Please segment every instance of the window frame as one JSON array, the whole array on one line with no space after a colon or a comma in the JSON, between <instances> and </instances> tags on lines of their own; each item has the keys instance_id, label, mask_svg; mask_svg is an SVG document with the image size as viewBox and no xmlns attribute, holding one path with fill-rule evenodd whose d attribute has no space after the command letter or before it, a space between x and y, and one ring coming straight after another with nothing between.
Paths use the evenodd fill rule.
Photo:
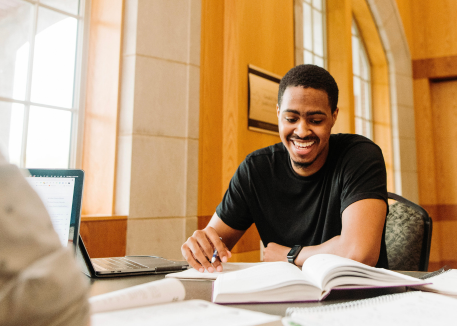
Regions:
<instances>
[{"instance_id":1,"label":"window frame","mask_svg":"<svg viewBox=\"0 0 457 326\"><path fill-rule=\"evenodd\" d=\"M360 29L355 18L353 16L351 27L351 39L357 38L358 43L358 53L354 53L354 42L352 42L352 55L353 67L352 71L353 77L354 111L355 129L355 133L362 135L372 140L374 136L373 102L372 97L372 79L371 64L365 44L361 34ZM356 78L359 82L360 88L359 90L362 97L363 95L363 83L365 86L367 99L362 98L359 104L361 104L360 112L362 112L362 116L357 114L357 107L358 103L355 92L356 88ZM364 77L361 72L357 75L355 72L355 56L357 55L361 61L359 67L365 64L367 72ZM357 119L360 119L365 128L361 130L357 130ZM363 106L368 104L368 108Z\"/></svg>"},{"instance_id":2,"label":"window frame","mask_svg":"<svg viewBox=\"0 0 457 326\"><path fill-rule=\"evenodd\" d=\"M41 2L40 0L21 0L33 6L32 21L29 42L29 49L27 66L26 87L24 100L0 96L0 101L13 104L19 104L23 106L22 137L19 162L19 167L26 168L26 157L28 130L30 110L31 106L71 112L71 125L68 164L67 168L80 168L82 164L82 148L84 124L84 110L86 90L87 62L89 38L90 6L90 0L79 0L79 13L75 14L59 9ZM33 102L31 100L31 89L33 73L35 47L35 43L38 21L38 14L41 7L77 20L76 41L76 50L75 57L73 89L73 99L71 108L68 108L46 104Z\"/></svg>"},{"instance_id":3,"label":"window frame","mask_svg":"<svg viewBox=\"0 0 457 326\"><path fill-rule=\"evenodd\" d=\"M328 64L327 41L327 27L326 0L295 0L294 5L294 14L295 20L294 24L295 36L295 65L304 64L316 64L316 57L320 58L323 62L322 68L327 69ZM304 27L305 27L303 19L304 5L310 6L311 11L315 10L321 13L322 21L322 49L323 55L316 54L314 46L314 22L311 23L312 29L311 36L312 34L312 49L305 48L304 39ZM305 62L305 57L304 52L306 51L310 52L314 62ZM314 1L321 1L321 10L314 6ZM314 15L311 13L311 19L314 20Z\"/></svg>"}]
</instances>

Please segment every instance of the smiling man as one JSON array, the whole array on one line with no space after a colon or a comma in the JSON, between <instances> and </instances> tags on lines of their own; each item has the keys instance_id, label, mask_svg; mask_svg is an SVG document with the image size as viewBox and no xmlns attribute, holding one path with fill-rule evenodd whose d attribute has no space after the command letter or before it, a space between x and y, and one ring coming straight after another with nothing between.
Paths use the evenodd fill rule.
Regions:
<instances>
[{"instance_id":1,"label":"smiling man","mask_svg":"<svg viewBox=\"0 0 457 326\"><path fill-rule=\"evenodd\" d=\"M312 254L329 253L353 259L377 267L388 268L384 235L387 206L386 169L381 149L366 137L349 134L330 134L338 115L338 88L334 79L325 69L312 65L301 65L291 69L280 82L277 109L279 133L282 142L253 152L241 163L231 181L228 189L207 227L194 233L182 246L182 254L192 267L202 272L206 269L210 272L223 270L221 263L231 257L230 250L250 226L255 223L265 248L264 261L288 261L300 266ZM211 265L211 258L215 247L218 251L218 259Z\"/></svg>"}]
</instances>

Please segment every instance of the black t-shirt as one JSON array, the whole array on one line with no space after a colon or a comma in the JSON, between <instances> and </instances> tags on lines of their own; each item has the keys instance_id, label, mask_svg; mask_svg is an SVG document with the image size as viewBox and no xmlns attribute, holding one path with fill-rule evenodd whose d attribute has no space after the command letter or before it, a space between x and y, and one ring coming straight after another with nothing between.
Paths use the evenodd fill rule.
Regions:
<instances>
[{"instance_id":1,"label":"black t-shirt","mask_svg":"<svg viewBox=\"0 0 457 326\"><path fill-rule=\"evenodd\" d=\"M370 140L362 136L350 134L335 134L330 136L328 157L323 167L313 175L306 177L300 176L294 172L287 149L280 143L258 150L248 155L238 168L221 202L216 209L218 216L229 226L238 230L246 230L254 222L265 246L271 242L290 247L298 244L304 246L319 245L342 233L342 212L350 205L359 200L371 198L384 200L387 206L386 169L381 149ZM385 225L384 228L379 259L376 267L388 268L385 242Z\"/></svg>"}]
</instances>

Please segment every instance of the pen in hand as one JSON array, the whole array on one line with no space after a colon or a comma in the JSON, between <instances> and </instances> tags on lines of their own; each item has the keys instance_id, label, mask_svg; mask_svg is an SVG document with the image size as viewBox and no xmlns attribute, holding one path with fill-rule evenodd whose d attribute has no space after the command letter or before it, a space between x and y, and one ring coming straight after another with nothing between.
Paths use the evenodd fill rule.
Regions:
<instances>
[{"instance_id":1,"label":"pen in hand","mask_svg":"<svg viewBox=\"0 0 457 326\"><path fill-rule=\"evenodd\" d=\"M216 250L215 248L213 255L211 259L211 263L213 264L216 260L216 258L218 254L217 248ZM221 236L220 239L222 240Z\"/></svg>"}]
</instances>

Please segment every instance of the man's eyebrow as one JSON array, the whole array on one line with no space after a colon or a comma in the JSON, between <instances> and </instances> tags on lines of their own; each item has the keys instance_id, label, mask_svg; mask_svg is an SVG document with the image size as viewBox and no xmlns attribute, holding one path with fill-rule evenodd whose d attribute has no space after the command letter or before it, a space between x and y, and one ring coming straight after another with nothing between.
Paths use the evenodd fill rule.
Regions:
<instances>
[{"instance_id":1,"label":"man's eyebrow","mask_svg":"<svg viewBox=\"0 0 457 326\"><path fill-rule=\"evenodd\" d=\"M323 111L319 110L314 110L316 111L310 111L306 112L306 116L319 115L326 115L324 116L328 115Z\"/></svg>"},{"instance_id":2,"label":"man's eyebrow","mask_svg":"<svg viewBox=\"0 0 457 326\"><path fill-rule=\"evenodd\" d=\"M291 113L295 114L300 115L300 112L297 110L290 109L286 109L282 111L284 112L282 113Z\"/></svg>"},{"instance_id":3,"label":"man's eyebrow","mask_svg":"<svg viewBox=\"0 0 457 326\"><path fill-rule=\"evenodd\" d=\"M310 111L306 112L306 116L318 115L322 115L327 116L327 115L324 111L318 110L313 110L315 111ZM286 109L282 112L285 113L291 113L295 114L300 115L300 112L298 110L290 109Z\"/></svg>"}]
</instances>

